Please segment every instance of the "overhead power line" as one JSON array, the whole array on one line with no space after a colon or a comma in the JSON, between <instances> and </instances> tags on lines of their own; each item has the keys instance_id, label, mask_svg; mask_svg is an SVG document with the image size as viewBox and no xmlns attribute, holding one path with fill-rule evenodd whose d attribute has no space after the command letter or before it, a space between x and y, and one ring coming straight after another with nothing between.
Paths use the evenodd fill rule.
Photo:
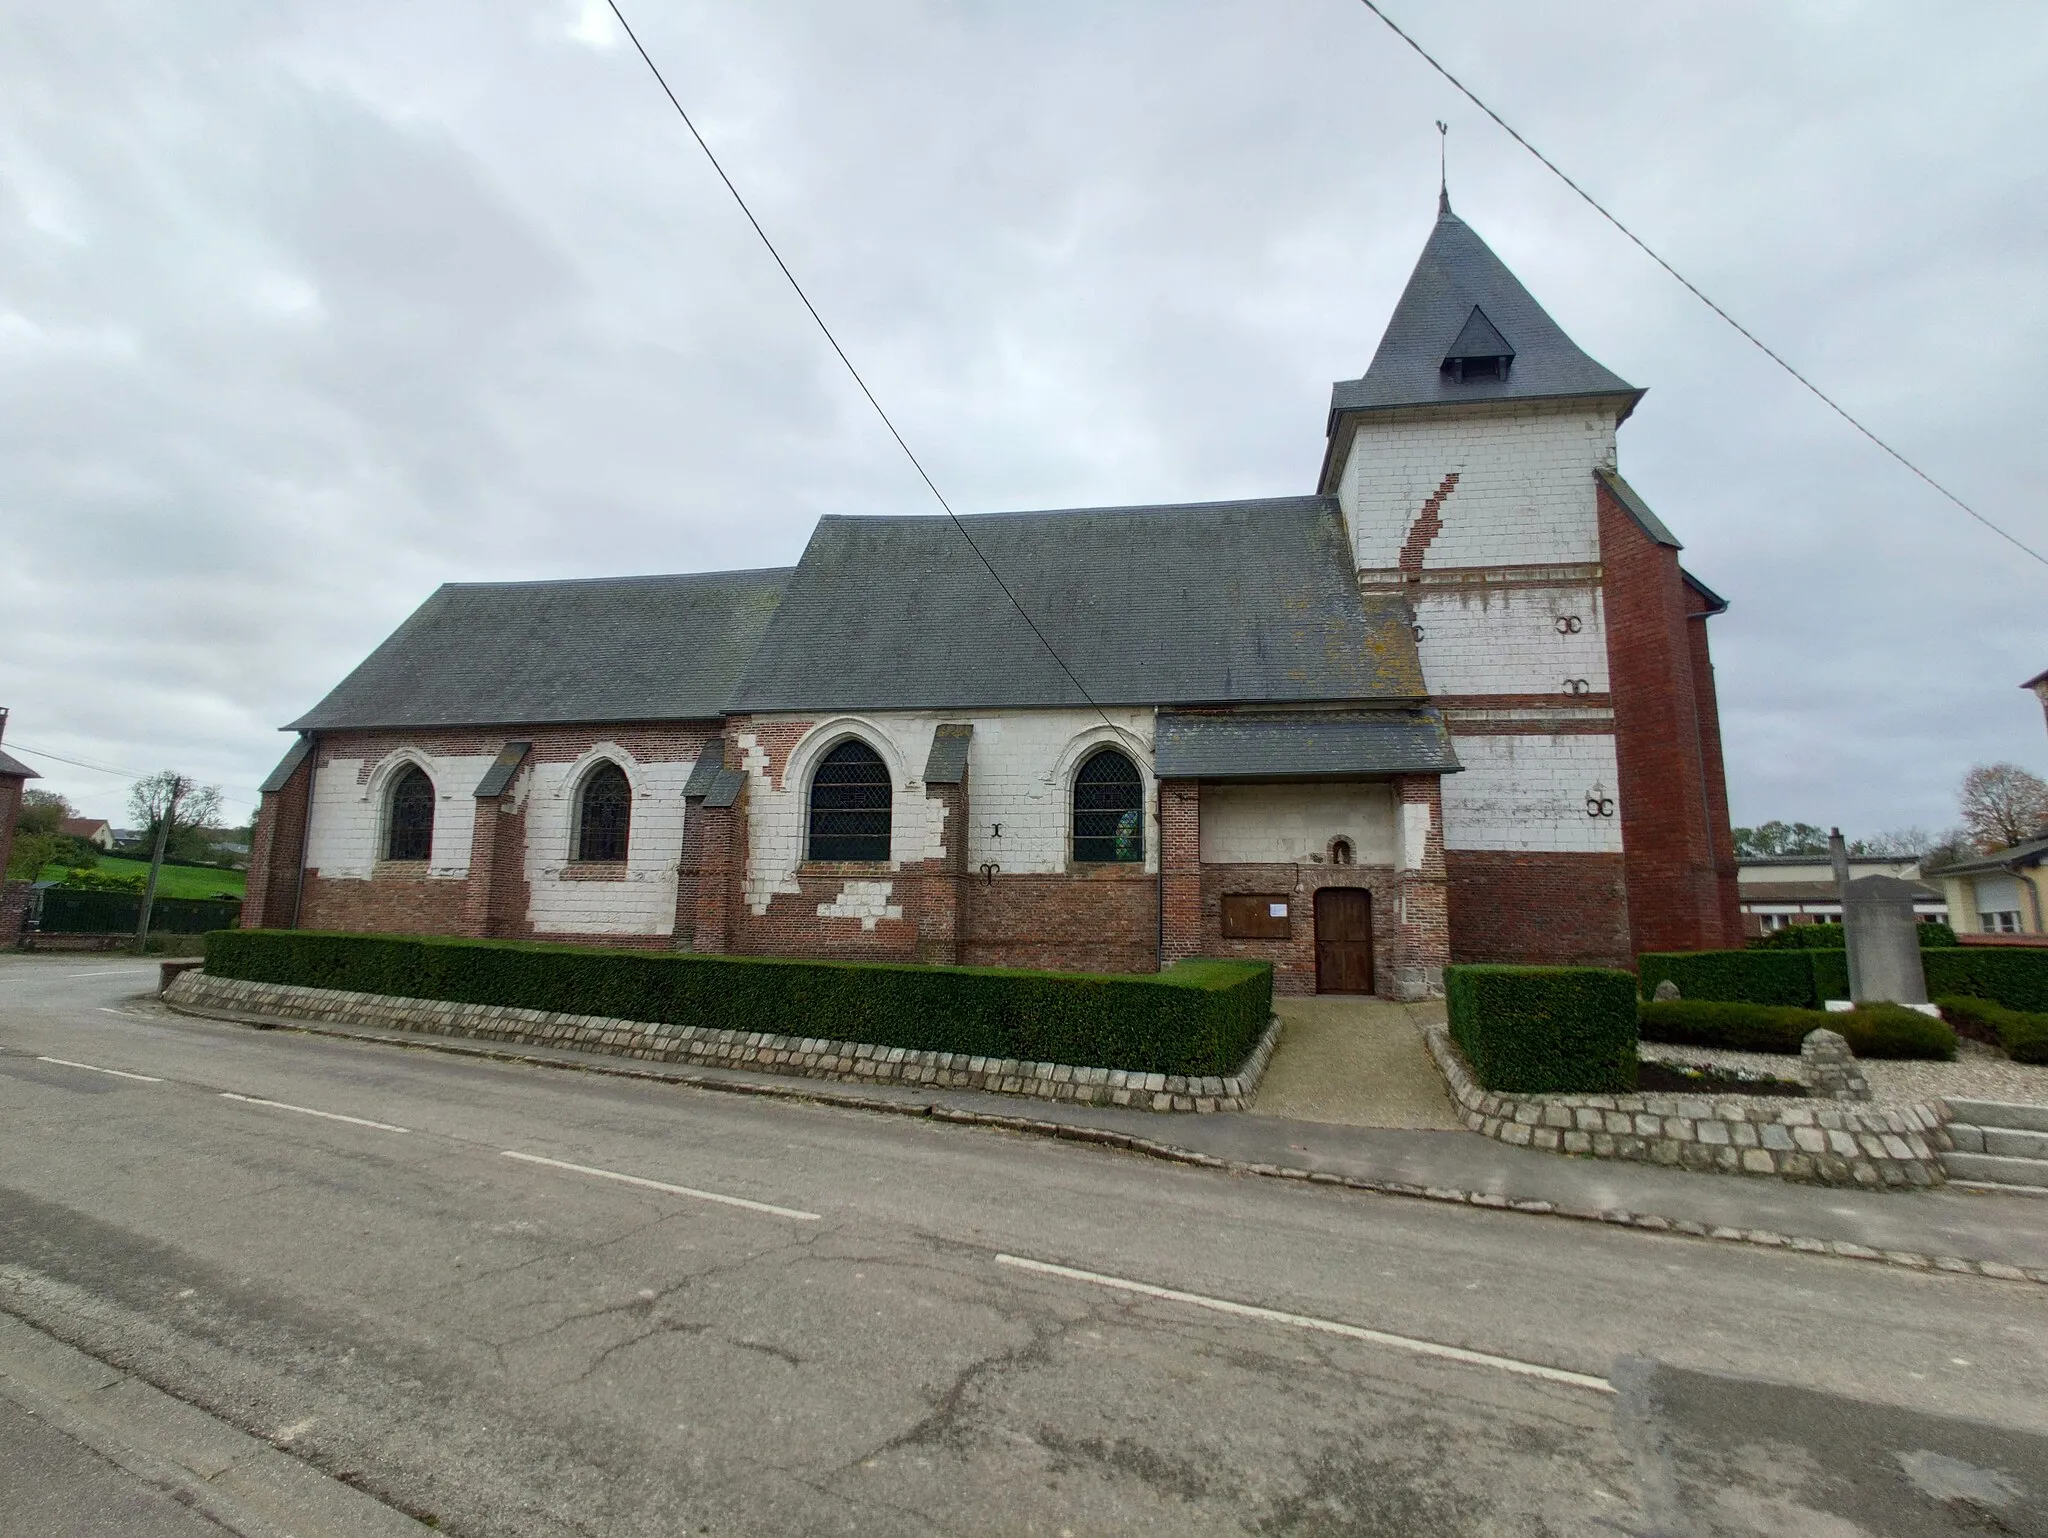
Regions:
<instances>
[{"instance_id":1,"label":"overhead power line","mask_svg":"<svg viewBox=\"0 0 2048 1538\"><path fill-rule=\"evenodd\" d=\"M624 16L617 0L607 0L609 7L691 135L786 280L871 407L977 559L1068 680L1111 729L1121 733L1009 587L935 483L846 352L732 180Z\"/></svg>"},{"instance_id":2,"label":"overhead power line","mask_svg":"<svg viewBox=\"0 0 2048 1538\"><path fill-rule=\"evenodd\" d=\"M1359 1L1443 78L1647 256L1737 332L1853 428L1939 494L1988 529L2037 561L2048 566L2048 556L2028 545L1976 509L1921 468L1837 402L1674 267L1536 147L1415 40L1373 0Z\"/></svg>"},{"instance_id":3,"label":"overhead power line","mask_svg":"<svg viewBox=\"0 0 2048 1538\"><path fill-rule=\"evenodd\" d=\"M78 760L47 750L37 749L31 744L17 740L10 744L36 756L94 772L122 778L141 779L149 777L145 771L115 767ZM219 789L244 791L246 795L225 797L239 804L258 804L247 800L247 787L223 786Z\"/></svg>"}]
</instances>

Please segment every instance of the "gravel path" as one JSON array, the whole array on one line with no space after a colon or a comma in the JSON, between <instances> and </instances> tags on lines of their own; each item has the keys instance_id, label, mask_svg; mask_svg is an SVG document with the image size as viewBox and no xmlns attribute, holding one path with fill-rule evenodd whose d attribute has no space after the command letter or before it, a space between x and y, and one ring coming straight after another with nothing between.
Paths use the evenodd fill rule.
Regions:
<instances>
[{"instance_id":1,"label":"gravel path","mask_svg":"<svg viewBox=\"0 0 2048 1538\"><path fill-rule=\"evenodd\" d=\"M2048 1065L2018 1064L1992 1048L1965 1039L1960 1044L1960 1057L1954 1062L1859 1059L1876 1104L1917 1103L1940 1097L2048 1105ZM1793 1080L1803 1080L1798 1056L1712 1049L1673 1044L1644 1042L1640 1049L1643 1058L1677 1064L1737 1068Z\"/></svg>"}]
</instances>

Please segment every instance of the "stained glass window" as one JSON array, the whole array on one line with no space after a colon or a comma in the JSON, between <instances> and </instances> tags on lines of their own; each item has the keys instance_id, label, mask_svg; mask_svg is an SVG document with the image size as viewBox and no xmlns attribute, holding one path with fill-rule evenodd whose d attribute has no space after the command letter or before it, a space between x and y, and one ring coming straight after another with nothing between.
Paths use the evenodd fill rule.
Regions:
<instances>
[{"instance_id":1,"label":"stained glass window","mask_svg":"<svg viewBox=\"0 0 2048 1538\"><path fill-rule=\"evenodd\" d=\"M386 858L396 861L423 861L430 858L435 810L435 794L431 779L418 767L408 767L399 775L391 791L388 824Z\"/></svg>"},{"instance_id":2,"label":"stained glass window","mask_svg":"<svg viewBox=\"0 0 2048 1538\"><path fill-rule=\"evenodd\" d=\"M1078 862L1120 863L1144 860L1144 786L1138 770L1124 753L1107 747L1093 754L1082 766L1075 780L1073 799L1073 858Z\"/></svg>"},{"instance_id":3,"label":"stained glass window","mask_svg":"<svg viewBox=\"0 0 2048 1538\"><path fill-rule=\"evenodd\" d=\"M808 858L815 861L885 861L890 858L892 787L888 771L880 756L864 742L849 739L830 750L813 775L810 796Z\"/></svg>"},{"instance_id":4,"label":"stained glass window","mask_svg":"<svg viewBox=\"0 0 2048 1538\"><path fill-rule=\"evenodd\" d=\"M586 776L580 800L576 859L580 861L623 862L627 857L631 809L631 790L625 775L616 764L603 763Z\"/></svg>"}]
</instances>

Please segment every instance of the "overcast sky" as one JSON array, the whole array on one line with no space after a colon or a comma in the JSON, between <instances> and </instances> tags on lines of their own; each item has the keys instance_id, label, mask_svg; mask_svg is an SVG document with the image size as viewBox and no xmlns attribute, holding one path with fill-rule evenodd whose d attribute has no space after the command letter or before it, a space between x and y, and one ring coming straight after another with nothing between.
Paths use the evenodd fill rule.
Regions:
<instances>
[{"instance_id":1,"label":"overcast sky","mask_svg":"<svg viewBox=\"0 0 2048 1538\"><path fill-rule=\"evenodd\" d=\"M789 564L821 513L927 512L928 497L821 341L602 5L578 0L181 0L174 4L5 1L0 16L0 704L13 707L5 744L87 812L123 822L126 780L39 754L222 781L236 816L287 742L275 729L314 703L439 583ZM2017 685L2048 665L2048 572L1984 531L1827 412L1593 214L1352 1L633 0L628 16L939 483L962 511L1281 495L1313 489L1331 381L1361 373L1434 217L1437 117L1449 121L1453 203L1587 352L1651 393L1621 434L1621 468L1684 541L1687 567L1733 602L1713 630L1735 820L1802 819L1858 832L1954 822L1954 788L1971 762L2009 758L2048 772L2042 711ZM2048 6L1388 2L1421 42L1708 292L1935 476L2036 547L2048 547L2042 382L2048 367Z\"/></svg>"}]
</instances>

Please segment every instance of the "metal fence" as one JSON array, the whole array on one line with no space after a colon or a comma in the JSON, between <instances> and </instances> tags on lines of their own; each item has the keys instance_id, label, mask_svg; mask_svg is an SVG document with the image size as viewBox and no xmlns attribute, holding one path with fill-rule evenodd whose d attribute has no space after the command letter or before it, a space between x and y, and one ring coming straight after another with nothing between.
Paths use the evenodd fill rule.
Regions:
<instances>
[{"instance_id":1,"label":"metal fence","mask_svg":"<svg viewBox=\"0 0 2048 1538\"><path fill-rule=\"evenodd\" d=\"M58 887L42 888L30 908L29 923L34 931L52 934L133 934L140 916L141 898L138 894ZM235 926L242 906L239 899L186 899L158 897L151 906L151 933L196 934Z\"/></svg>"}]
</instances>

